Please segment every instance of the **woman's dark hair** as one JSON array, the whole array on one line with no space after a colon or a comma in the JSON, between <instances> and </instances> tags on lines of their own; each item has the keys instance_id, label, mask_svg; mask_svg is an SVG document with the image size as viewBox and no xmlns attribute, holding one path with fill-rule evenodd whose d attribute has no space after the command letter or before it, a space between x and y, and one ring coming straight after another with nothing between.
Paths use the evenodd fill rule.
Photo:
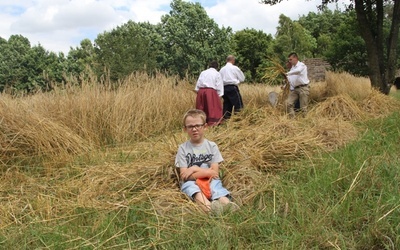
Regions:
<instances>
[{"instance_id":1,"label":"woman's dark hair","mask_svg":"<svg viewBox=\"0 0 400 250\"><path fill-rule=\"evenodd\" d=\"M209 63L209 67L211 68L218 69L218 65L217 61L212 61Z\"/></svg>"}]
</instances>

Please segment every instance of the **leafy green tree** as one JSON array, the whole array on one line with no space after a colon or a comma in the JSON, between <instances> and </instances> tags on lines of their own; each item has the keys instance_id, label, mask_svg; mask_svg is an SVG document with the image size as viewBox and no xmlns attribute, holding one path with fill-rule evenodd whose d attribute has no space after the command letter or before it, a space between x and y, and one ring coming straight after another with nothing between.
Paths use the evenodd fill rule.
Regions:
<instances>
[{"instance_id":1,"label":"leafy green tree","mask_svg":"<svg viewBox=\"0 0 400 250\"><path fill-rule=\"evenodd\" d=\"M47 56L48 58L48 52L44 48L44 47L39 44L39 45L32 47L26 54L23 59L23 64L21 65L25 71L24 81L19 84L21 85L15 88L19 89L19 90L23 89L29 92L40 89L47 89L48 79L47 74L51 71L48 67Z\"/></svg>"},{"instance_id":2,"label":"leafy green tree","mask_svg":"<svg viewBox=\"0 0 400 250\"><path fill-rule=\"evenodd\" d=\"M145 71L150 73L157 69L159 60L162 60L162 38L158 27L149 23L136 23L130 20L129 22L112 30L111 32L105 32L101 34L95 39L96 65L95 65L98 72L109 71L111 80L117 80L126 76L135 71Z\"/></svg>"},{"instance_id":3,"label":"leafy green tree","mask_svg":"<svg viewBox=\"0 0 400 250\"><path fill-rule=\"evenodd\" d=\"M2 52L0 55L0 79L0 91L8 89L14 92L30 92L38 90L48 90L52 88L52 84L62 81L63 67L63 55L59 56L52 52L48 52L41 44L32 47L28 39L20 35L11 35L8 41L1 39L0 48Z\"/></svg>"},{"instance_id":4,"label":"leafy green tree","mask_svg":"<svg viewBox=\"0 0 400 250\"><path fill-rule=\"evenodd\" d=\"M29 78L26 66L26 62L25 58L28 54L31 48L29 40L21 35L13 35L9 37L8 41L2 40L1 45L0 61L2 62L0 65L0 87L2 91L6 88L13 89L23 89L29 87L28 78Z\"/></svg>"},{"instance_id":5,"label":"leafy green tree","mask_svg":"<svg viewBox=\"0 0 400 250\"><path fill-rule=\"evenodd\" d=\"M338 25L337 29L333 35L332 33L332 41L324 54L325 54L327 60L332 66L334 70L341 71L343 70L351 73L355 75L368 76L368 72L367 57L365 43L360 35L354 10L349 12L347 12L345 17L340 25Z\"/></svg>"},{"instance_id":6,"label":"leafy green tree","mask_svg":"<svg viewBox=\"0 0 400 250\"><path fill-rule=\"evenodd\" d=\"M267 34L262 31L258 31L254 29L250 29L246 28L246 29L239 31L235 32L232 38L233 47L234 53L238 59L238 64L246 76L247 81L259 81L264 72L259 72L262 71L264 70L259 68L262 63L267 57L271 55L271 52L268 51L273 39L271 35Z\"/></svg>"},{"instance_id":7,"label":"leafy green tree","mask_svg":"<svg viewBox=\"0 0 400 250\"><path fill-rule=\"evenodd\" d=\"M56 53L52 52L47 52L46 61L46 69L44 72L44 78L46 79L47 83L45 87L46 91L47 90L53 89L51 85L56 84L60 84L65 83L65 80L64 75L66 71L65 68L65 63L66 59L63 53L61 52L57 55Z\"/></svg>"},{"instance_id":8,"label":"leafy green tree","mask_svg":"<svg viewBox=\"0 0 400 250\"><path fill-rule=\"evenodd\" d=\"M338 10L333 11L325 7L323 10L316 13L315 12L311 12L306 15L301 16L298 21L300 25L310 32L311 35L316 39L317 45L312 52L312 57L324 57L329 47L335 43L334 39L330 39L338 32L340 25L347 21L348 12L342 12Z\"/></svg>"},{"instance_id":9,"label":"leafy green tree","mask_svg":"<svg viewBox=\"0 0 400 250\"><path fill-rule=\"evenodd\" d=\"M390 90L390 83L394 83L397 58L397 51L399 35L400 19L400 1L396 0L379 0L375 1L353 0L349 7L355 9L360 32L362 37L365 42L368 60L369 76L372 86L379 88L382 93L388 94ZM387 37L384 32L384 23L385 19L390 19L390 28ZM261 0L261 3L273 5L282 1L283 0ZM332 2L338 2L338 0L322 0L322 5ZM387 14L385 12L385 8L387 8L391 9L391 13Z\"/></svg>"},{"instance_id":10,"label":"leafy green tree","mask_svg":"<svg viewBox=\"0 0 400 250\"><path fill-rule=\"evenodd\" d=\"M74 76L78 76L82 73L84 73L87 67L92 67L95 63L95 52L94 47L90 39L85 39L80 42L80 46L75 48L71 47L69 52L65 61L65 69L66 73L71 74Z\"/></svg>"},{"instance_id":11,"label":"leafy green tree","mask_svg":"<svg viewBox=\"0 0 400 250\"><path fill-rule=\"evenodd\" d=\"M312 53L317 46L316 39L311 35L309 31L304 28L298 21L293 21L288 17L282 14L281 14L279 18L279 23L275 37L273 48L274 52L282 59L285 60L290 52L295 52L302 58L312 57Z\"/></svg>"},{"instance_id":12,"label":"leafy green tree","mask_svg":"<svg viewBox=\"0 0 400 250\"><path fill-rule=\"evenodd\" d=\"M209 61L213 59L221 63L225 61L226 56L231 52L230 46L230 42L232 34L231 28L219 28L213 19L209 18L203 7L198 3L192 3L179 0L173 0L171 3L171 11L166 15L161 18L163 37L165 44L165 60L163 68L174 74L179 74L182 78L186 75L198 75L201 71L205 69Z\"/></svg>"}]
</instances>

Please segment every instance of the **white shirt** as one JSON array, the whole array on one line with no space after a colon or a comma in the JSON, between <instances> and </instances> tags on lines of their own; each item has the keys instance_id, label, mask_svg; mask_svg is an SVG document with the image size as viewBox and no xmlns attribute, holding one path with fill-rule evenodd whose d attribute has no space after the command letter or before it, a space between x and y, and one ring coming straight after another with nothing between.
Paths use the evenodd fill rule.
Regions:
<instances>
[{"instance_id":1,"label":"white shirt","mask_svg":"<svg viewBox=\"0 0 400 250\"><path fill-rule=\"evenodd\" d=\"M242 71L236 66L229 62L225 65L225 66L221 68L220 73L222 77L223 83L225 85L237 85L245 80L245 77Z\"/></svg>"},{"instance_id":2,"label":"white shirt","mask_svg":"<svg viewBox=\"0 0 400 250\"><path fill-rule=\"evenodd\" d=\"M209 69L202 71L198 79L195 89L196 93L201 88L212 88L216 90L219 96L223 96L224 92L222 78L220 74L217 70L213 68L209 68Z\"/></svg>"},{"instance_id":3,"label":"white shirt","mask_svg":"<svg viewBox=\"0 0 400 250\"><path fill-rule=\"evenodd\" d=\"M307 74L307 66L303 63L299 61L298 61L296 65L293 65L288 73L286 73L288 80L290 84L290 89L293 90L294 90L295 87L303 85L309 84L309 80Z\"/></svg>"}]
</instances>

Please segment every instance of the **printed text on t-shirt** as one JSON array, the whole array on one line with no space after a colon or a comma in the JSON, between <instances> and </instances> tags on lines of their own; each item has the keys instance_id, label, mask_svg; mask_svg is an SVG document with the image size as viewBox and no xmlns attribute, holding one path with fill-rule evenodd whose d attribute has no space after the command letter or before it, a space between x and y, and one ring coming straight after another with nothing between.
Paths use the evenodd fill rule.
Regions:
<instances>
[{"instance_id":1,"label":"printed text on t-shirt","mask_svg":"<svg viewBox=\"0 0 400 250\"><path fill-rule=\"evenodd\" d=\"M188 165L188 167L194 166L195 165L200 167L203 163L206 163L212 160L213 156L213 154L199 154L198 156L195 154L188 153L186 156L186 160Z\"/></svg>"}]
</instances>

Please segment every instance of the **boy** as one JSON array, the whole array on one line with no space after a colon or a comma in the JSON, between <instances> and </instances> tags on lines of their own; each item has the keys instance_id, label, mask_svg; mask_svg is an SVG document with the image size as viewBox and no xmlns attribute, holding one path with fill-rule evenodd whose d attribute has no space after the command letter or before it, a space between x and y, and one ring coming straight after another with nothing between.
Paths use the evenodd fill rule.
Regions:
<instances>
[{"instance_id":1,"label":"boy","mask_svg":"<svg viewBox=\"0 0 400 250\"><path fill-rule=\"evenodd\" d=\"M221 154L216 144L204 138L204 133L207 128L206 115L202 110L192 109L185 113L183 120L184 131L188 133L190 139L180 145L176 156L175 165L180 169L181 187L181 191L187 195L198 204L199 204L203 211L208 212L212 211L218 215L226 210L232 211L239 209L238 205L230 201L230 192L222 186L222 182L219 178L219 163L223 161ZM211 194L211 198L207 198L206 194L202 192L199 186L196 182L197 179L203 179L208 177Z\"/></svg>"}]
</instances>

